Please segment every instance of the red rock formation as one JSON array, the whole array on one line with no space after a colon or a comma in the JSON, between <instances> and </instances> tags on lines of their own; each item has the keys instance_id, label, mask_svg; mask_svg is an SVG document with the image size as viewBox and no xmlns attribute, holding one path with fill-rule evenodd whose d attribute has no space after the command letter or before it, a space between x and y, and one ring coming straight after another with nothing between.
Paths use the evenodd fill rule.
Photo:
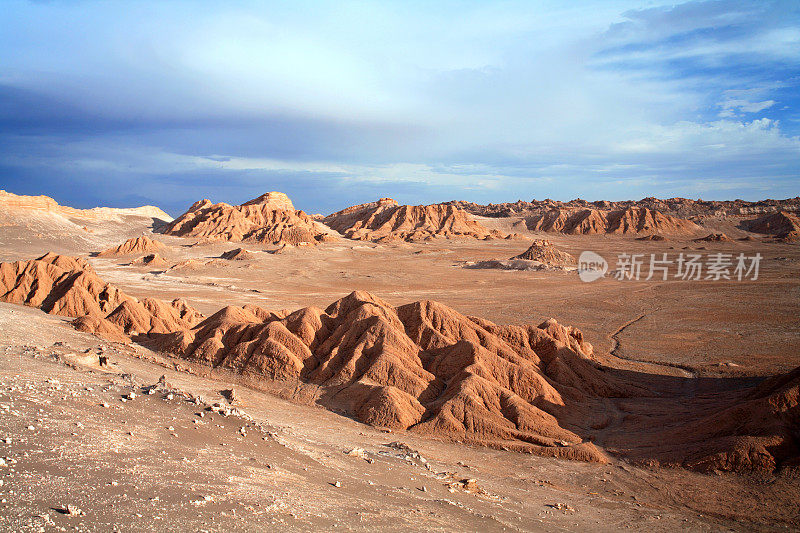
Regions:
<instances>
[{"instance_id":1,"label":"red rock formation","mask_svg":"<svg viewBox=\"0 0 800 533\"><path fill-rule=\"evenodd\" d=\"M251 260L255 259L255 254L245 249L241 248L236 248L223 253L220 257L221 259L242 261L247 260Z\"/></svg>"},{"instance_id":2,"label":"red rock formation","mask_svg":"<svg viewBox=\"0 0 800 533\"><path fill-rule=\"evenodd\" d=\"M616 402L627 414L607 441L618 454L706 471L723 470L767 473L784 466L800 466L800 369L765 380L757 386L716 397L698 397L700 406L678 405L679 399L662 399L661 411L652 407L657 398L631 378L601 367L592 358L593 350L579 330L549 320L539 325L497 325L479 318L466 316L437 302L421 301L396 307L366 292L355 292L324 309L311 308L273 313L256 306L227 307L205 319L183 301L166 302L149 298L138 300L101 281L85 260L49 254L34 260L0 264L0 300L35 306L52 313L75 318L74 327L125 342L130 334L158 349L187 360L229 370L293 390L302 385L316 392L319 403L370 424L544 455L590 461L606 461L604 452L582 436L609 423L609 407Z\"/></svg>"},{"instance_id":3,"label":"red rock formation","mask_svg":"<svg viewBox=\"0 0 800 533\"><path fill-rule=\"evenodd\" d=\"M50 314L77 318L76 326L83 330L108 335L113 341L123 338L120 333L133 335L166 332L189 328L203 317L180 299L170 304L149 298L139 300L102 281L84 259L48 254L34 260L0 264L0 301L27 305L37 307Z\"/></svg>"},{"instance_id":4,"label":"red rock formation","mask_svg":"<svg viewBox=\"0 0 800 533\"><path fill-rule=\"evenodd\" d=\"M540 326L500 326L464 315L435 302L417 302L396 308L367 293L357 292L332 304L328 309L306 308L287 315L258 315L245 308L227 307L191 329L157 337L158 348L194 361L274 380L299 380L319 386L331 399L326 405L348 412L369 424L417 431L487 444L496 444L546 455L603 461L603 454L558 422L573 408L582 412L599 394L624 396L642 391L605 377L589 359L593 350L578 331L550 321Z\"/></svg>"},{"instance_id":5,"label":"red rock formation","mask_svg":"<svg viewBox=\"0 0 800 533\"><path fill-rule=\"evenodd\" d=\"M97 253L97 257L113 257L130 255L135 254L154 254L163 251L165 245L159 241L152 239L147 236L142 236L129 239L117 247L110 248Z\"/></svg>"},{"instance_id":6,"label":"red rock formation","mask_svg":"<svg viewBox=\"0 0 800 533\"><path fill-rule=\"evenodd\" d=\"M572 211L590 209L609 211L644 208L681 218L700 216L738 216L771 213L782 210L796 213L800 211L800 197L778 200L769 199L755 202L747 202L742 200L722 201L705 201L701 199L672 198L664 199L649 197L638 200L614 201L596 201L590 202L580 199L564 202L547 199L504 203L483 205L462 201L452 201L447 203L461 208L475 215L491 217L510 217L514 216L535 217L552 210Z\"/></svg>"},{"instance_id":7,"label":"red rock formation","mask_svg":"<svg viewBox=\"0 0 800 533\"><path fill-rule=\"evenodd\" d=\"M725 233L712 233L700 238L694 239L694 242L733 242Z\"/></svg>"},{"instance_id":8,"label":"red rock formation","mask_svg":"<svg viewBox=\"0 0 800 533\"><path fill-rule=\"evenodd\" d=\"M779 212L766 215L745 223L744 226L750 231L758 233L773 235L777 237L786 239L800 235L800 217L789 212L779 211Z\"/></svg>"},{"instance_id":9,"label":"red rock formation","mask_svg":"<svg viewBox=\"0 0 800 533\"><path fill-rule=\"evenodd\" d=\"M163 229L163 233L170 235L198 237L215 240L242 241L275 244L305 245L316 244L323 233L309 216L302 211L295 210L289 198L283 193L271 192L238 206L233 206L223 203L213 204L208 200L199 201L192 205L189 210Z\"/></svg>"},{"instance_id":10,"label":"red rock formation","mask_svg":"<svg viewBox=\"0 0 800 533\"><path fill-rule=\"evenodd\" d=\"M646 232L654 232L672 234L688 234L698 231L699 227L691 221L678 218L645 208L628 208L623 210L613 211L603 211L596 209L570 210L556 209L547 212L528 220L528 228L533 231L558 232L568 234L632 234Z\"/></svg>"},{"instance_id":11,"label":"red rock formation","mask_svg":"<svg viewBox=\"0 0 800 533\"><path fill-rule=\"evenodd\" d=\"M131 262L131 265L139 265L153 267L163 267L167 266L166 260L157 253L147 255L143 256Z\"/></svg>"},{"instance_id":12,"label":"red rock formation","mask_svg":"<svg viewBox=\"0 0 800 533\"><path fill-rule=\"evenodd\" d=\"M536 239L526 251L519 255L513 257L510 259L520 259L537 261L547 265L560 266L575 264L576 260L573 256L555 247L550 241L542 239Z\"/></svg>"},{"instance_id":13,"label":"red rock formation","mask_svg":"<svg viewBox=\"0 0 800 533\"><path fill-rule=\"evenodd\" d=\"M351 239L378 242L398 240L412 241L417 240L427 240L438 237L449 238L461 237L482 239L505 237L500 232L488 229L474 220L464 211L451 205L437 204L421 206L398 205L397 201L387 198L382 198L376 202L353 206L333 214L324 219L326 225Z\"/></svg>"}]
</instances>

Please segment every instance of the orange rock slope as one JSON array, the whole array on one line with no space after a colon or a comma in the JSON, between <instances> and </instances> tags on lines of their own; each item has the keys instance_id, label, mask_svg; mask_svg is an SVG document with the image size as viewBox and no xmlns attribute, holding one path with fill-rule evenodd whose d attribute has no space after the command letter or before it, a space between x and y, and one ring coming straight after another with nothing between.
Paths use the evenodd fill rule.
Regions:
<instances>
[{"instance_id":1,"label":"orange rock slope","mask_svg":"<svg viewBox=\"0 0 800 533\"><path fill-rule=\"evenodd\" d=\"M75 324L80 330L104 333L107 338L125 342L129 336L159 332L164 333L190 327L203 317L181 300L176 300L169 304L152 298L137 299L124 293L114 286L100 279L89 264L83 259L57 255L51 253L34 260L0 264L0 301L27 305L37 307L48 313L78 319Z\"/></svg>"},{"instance_id":2,"label":"orange rock slope","mask_svg":"<svg viewBox=\"0 0 800 533\"><path fill-rule=\"evenodd\" d=\"M313 219L302 211L295 210L291 201L284 193L270 192L236 207L225 203L213 204L210 200L204 199L193 204L188 211L163 228L162 232L169 235L198 237L215 240L243 241L273 244L307 245L316 243L322 240L324 232L320 230Z\"/></svg>"},{"instance_id":3,"label":"orange rock slope","mask_svg":"<svg viewBox=\"0 0 800 533\"><path fill-rule=\"evenodd\" d=\"M147 236L142 236L129 239L118 246L107 249L96 254L100 257L113 257L130 255L135 254L156 254L163 251L166 246L162 243L152 239Z\"/></svg>"},{"instance_id":4,"label":"orange rock slope","mask_svg":"<svg viewBox=\"0 0 800 533\"><path fill-rule=\"evenodd\" d=\"M605 211L597 209L581 209L577 210L555 209L529 219L527 223L529 230L537 231L555 232L569 234L632 234L646 232L655 232L669 234L688 234L696 232L700 229L696 224L688 220L675 217L643 207L625 209L613 211Z\"/></svg>"},{"instance_id":5,"label":"orange rock slope","mask_svg":"<svg viewBox=\"0 0 800 533\"><path fill-rule=\"evenodd\" d=\"M795 214L783 211L768 214L743 224L746 229L753 232L772 235L784 239L797 238L800 234L800 218Z\"/></svg>"},{"instance_id":6,"label":"orange rock slope","mask_svg":"<svg viewBox=\"0 0 800 533\"><path fill-rule=\"evenodd\" d=\"M138 300L103 282L84 260L50 254L34 260L0 264L0 300L40 307L46 312L75 318L74 326L118 341L137 334L136 340L185 360L238 373L254 384L262 383L290 395L312 395L320 404L370 424L548 456L603 462L606 454L592 443L592 435L609 433L604 442L622 455L703 470L749 471L767 473L784 466L800 466L800 369L763 381L760 385L716 398L688 398L681 403L650 393L643 376L633 377L600 366L592 358L593 350L579 331L550 320L538 325L500 325L465 315L437 302L421 301L396 307L366 292L355 292L323 309L309 307L294 311L270 312L254 305L226 307L206 319L180 300L168 303L148 298ZM622 418L615 416L622 408L631 414Z\"/></svg>"},{"instance_id":7,"label":"orange rock slope","mask_svg":"<svg viewBox=\"0 0 800 533\"><path fill-rule=\"evenodd\" d=\"M549 241L544 239L535 239L529 248L521 254L513 257L510 259L521 259L541 262L542 264L557 266L571 265L576 263L576 259L571 255L559 249Z\"/></svg>"},{"instance_id":8,"label":"orange rock slope","mask_svg":"<svg viewBox=\"0 0 800 533\"><path fill-rule=\"evenodd\" d=\"M423 301L395 307L367 292L354 292L325 309L305 308L287 315L270 313L255 307L226 307L191 329L157 337L157 348L187 359L249 375L293 383L298 381L319 387L322 403L373 425L416 431L478 443L499 445L540 454L594 461L604 461L603 454L567 426L585 418L600 396L624 396L642 391L609 377L590 360L592 349L579 332L551 321L539 326L501 326L463 315L437 302Z\"/></svg>"},{"instance_id":9,"label":"orange rock slope","mask_svg":"<svg viewBox=\"0 0 800 533\"><path fill-rule=\"evenodd\" d=\"M438 204L419 206L399 205L394 199L383 198L378 201L354 206L330 215L324 219L326 225L351 239L377 242L399 240L411 241L418 240L427 240L439 237L448 238L461 237L482 239L491 238L504 238L503 234L495 230L490 230L476 221L464 210L452 205Z\"/></svg>"}]
</instances>

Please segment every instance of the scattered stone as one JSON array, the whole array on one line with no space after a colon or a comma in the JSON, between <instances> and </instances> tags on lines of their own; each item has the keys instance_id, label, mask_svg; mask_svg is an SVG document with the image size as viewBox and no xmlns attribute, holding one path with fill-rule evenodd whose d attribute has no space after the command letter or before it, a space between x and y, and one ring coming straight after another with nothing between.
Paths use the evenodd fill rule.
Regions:
<instances>
[{"instance_id":1,"label":"scattered stone","mask_svg":"<svg viewBox=\"0 0 800 533\"><path fill-rule=\"evenodd\" d=\"M562 510L566 512L575 512L574 508L567 504L561 503L557 503L553 504L547 504L547 506L557 510Z\"/></svg>"},{"instance_id":2,"label":"scattered stone","mask_svg":"<svg viewBox=\"0 0 800 533\"><path fill-rule=\"evenodd\" d=\"M226 398L228 402L232 404L238 400L238 397L235 391L235 389L231 388L232 389L228 389L220 391L221 395Z\"/></svg>"},{"instance_id":3,"label":"scattered stone","mask_svg":"<svg viewBox=\"0 0 800 533\"><path fill-rule=\"evenodd\" d=\"M65 509L65 514L69 515L70 516L83 516L86 514L79 508L71 504L68 504Z\"/></svg>"},{"instance_id":4,"label":"scattered stone","mask_svg":"<svg viewBox=\"0 0 800 533\"><path fill-rule=\"evenodd\" d=\"M350 450L343 453L347 455L353 457L357 457L368 461L369 459L367 453L364 449L360 448L354 448Z\"/></svg>"}]
</instances>

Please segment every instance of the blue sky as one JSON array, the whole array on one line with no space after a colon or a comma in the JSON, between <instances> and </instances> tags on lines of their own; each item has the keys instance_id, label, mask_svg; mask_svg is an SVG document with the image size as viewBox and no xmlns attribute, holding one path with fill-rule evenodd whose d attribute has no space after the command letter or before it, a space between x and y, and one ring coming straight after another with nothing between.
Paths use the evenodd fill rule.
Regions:
<instances>
[{"instance_id":1,"label":"blue sky","mask_svg":"<svg viewBox=\"0 0 800 533\"><path fill-rule=\"evenodd\" d=\"M676 4L655 1L263 2L223 1L3 1L0 21L0 187L21 194L46 194L75 207L157 204L175 215L200 198L239 203L272 189L287 192L300 209L324 213L387 195L409 204L464 199L485 203L537 198L635 199L648 196L720 199L800 196L800 2L705 1Z\"/></svg>"}]
</instances>

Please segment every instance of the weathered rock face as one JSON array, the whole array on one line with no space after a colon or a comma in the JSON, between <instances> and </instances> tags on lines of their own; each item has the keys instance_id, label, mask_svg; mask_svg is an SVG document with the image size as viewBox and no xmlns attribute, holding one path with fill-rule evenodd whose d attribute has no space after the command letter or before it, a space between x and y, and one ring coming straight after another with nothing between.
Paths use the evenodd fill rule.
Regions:
<instances>
[{"instance_id":1,"label":"weathered rock face","mask_svg":"<svg viewBox=\"0 0 800 533\"><path fill-rule=\"evenodd\" d=\"M559 249L548 240L540 239L536 239L526 251L519 255L513 257L510 259L522 259L526 260L537 261L546 265L559 266L571 265L576 263L575 257Z\"/></svg>"},{"instance_id":2,"label":"weathered rock face","mask_svg":"<svg viewBox=\"0 0 800 533\"><path fill-rule=\"evenodd\" d=\"M139 265L143 266L156 267L166 267L168 264L166 260L157 253L153 253L146 255L142 256L132 261L130 265Z\"/></svg>"},{"instance_id":3,"label":"weathered rock face","mask_svg":"<svg viewBox=\"0 0 800 533\"><path fill-rule=\"evenodd\" d=\"M544 455L590 461L606 461L604 453L583 436L614 419L609 409L616 401L628 414L604 442L617 453L646 461L654 460L705 471L718 470L767 473L784 466L800 466L800 369L767 379L758 386L700 399L701 406L653 413L654 396L639 381L599 366L592 358L593 350L578 329L563 326L551 319L539 325L500 325L462 314L438 302L420 301L396 307L366 292L355 292L324 309L309 307L294 311L271 312L256 306L226 307L206 319L180 299L169 303L149 298L137 299L102 281L85 260L49 254L34 260L0 264L0 301L36 306L49 313L75 318L74 327L123 342L135 335L137 340L186 360L228 370L290 390L311 384L321 404L370 424ZM675 408L678 400L667 398L665 404Z\"/></svg>"},{"instance_id":4,"label":"weathered rock face","mask_svg":"<svg viewBox=\"0 0 800 533\"><path fill-rule=\"evenodd\" d=\"M800 236L800 218L795 214L783 211L766 215L750 221L743 223L743 226L750 231L757 233L772 235L782 238L790 238Z\"/></svg>"},{"instance_id":5,"label":"weathered rock face","mask_svg":"<svg viewBox=\"0 0 800 533\"><path fill-rule=\"evenodd\" d=\"M324 218L325 224L350 239L378 242L398 240L412 241L417 240L429 240L435 238L475 238L480 239L505 237L500 232L488 229L471 218L465 211L452 205L438 204L419 206L400 205L392 199L383 198L375 202L353 206Z\"/></svg>"},{"instance_id":6,"label":"weathered rock face","mask_svg":"<svg viewBox=\"0 0 800 533\"><path fill-rule=\"evenodd\" d=\"M547 199L483 205L462 201L447 202L462 208L475 215L491 217L509 217L513 216L534 217L553 210L575 211L585 209L593 209L605 211L645 208L676 217L685 218L700 216L732 216L753 215L776 212L781 210L795 213L800 212L800 197L778 200L771 199L754 202L748 202L743 200L721 201L709 201L680 198L672 198L662 199L650 197L639 200L615 201L589 201L578 199L564 202Z\"/></svg>"},{"instance_id":7,"label":"weathered rock face","mask_svg":"<svg viewBox=\"0 0 800 533\"><path fill-rule=\"evenodd\" d=\"M289 314L273 314L257 308L227 307L191 329L156 338L158 348L190 360L274 380L301 381L319 386L326 406L345 411L369 424L416 431L486 444L496 444L540 454L603 462L604 455L564 425L582 418L601 395L624 396L643 392L604 375L590 359L592 348L577 330L550 321L538 326L501 326L463 315L439 303L425 301L394 307L367 292L354 292L325 309L305 308Z\"/></svg>"},{"instance_id":8,"label":"weathered rock face","mask_svg":"<svg viewBox=\"0 0 800 533\"><path fill-rule=\"evenodd\" d=\"M40 308L47 313L81 319L76 325L82 330L105 334L114 340L119 340L131 335L169 332L190 327L203 317L180 299L169 304L150 298L139 300L124 293L114 286L101 280L85 260L53 254L48 254L34 260L0 264L0 301L27 305Z\"/></svg>"},{"instance_id":9,"label":"weathered rock face","mask_svg":"<svg viewBox=\"0 0 800 533\"><path fill-rule=\"evenodd\" d=\"M619 451L630 457L651 462L654 458L663 465L681 466L704 472L726 471L764 475L785 467L797 469L800 465L800 366L788 373L768 378L756 387L743 391L737 398L721 401L714 405L711 398L703 398L706 405L701 410L701 414L687 419L675 419L640 432L632 448L629 438L611 440L608 444L615 447L622 441L627 441Z\"/></svg>"},{"instance_id":10,"label":"weathered rock face","mask_svg":"<svg viewBox=\"0 0 800 533\"><path fill-rule=\"evenodd\" d=\"M163 229L163 233L170 235L198 237L214 240L243 241L271 244L307 245L316 244L323 234L312 219L302 211L296 211L288 197L284 193L271 192L238 206L233 206L223 203L213 204L208 200L201 200L192 205L189 210Z\"/></svg>"},{"instance_id":11,"label":"weathered rock face","mask_svg":"<svg viewBox=\"0 0 800 533\"><path fill-rule=\"evenodd\" d=\"M242 261L255 259L255 254L245 249L241 248L237 248L224 252L220 257L221 259Z\"/></svg>"},{"instance_id":12,"label":"weathered rock face","mask_svg":"<svg viewBox=\"0 0 800 533\"><path fill-rule=\"evenodd\" d=\"M145 235L138 237L129 239L117 247L110 248L102 251L97 254L98 257L116 257L137 254L145 254L147 255L161 253L165 248L164 244Z\"/></svg>"},{"instance_id":13,"label":"weathered rock face","mask_svg":"<svg viewBox=\"0 0 800 533\"><path fill-rule=\"evenodd\" d=\"M604 211L596 209L586 209L574 210L554 209L532 218L528 220L528 228L533 231L557 232L567 234L636 234L646 232L650 233L655 232L669 234L692 234L700 229L696 224L688 220L678 218L645 208L628 208L623 210L611 211Z\"/></svg>"},{"instance_id":14,"label":"weathered rock face","mask_svg":"<svg viewBox=\"0 0 800 533\"><path fill-rule=\"evenodd\" d=\"M694 242L733 242L725 233L712 233L700 238L694 239Z\"/></svg>"}]
</instances>

